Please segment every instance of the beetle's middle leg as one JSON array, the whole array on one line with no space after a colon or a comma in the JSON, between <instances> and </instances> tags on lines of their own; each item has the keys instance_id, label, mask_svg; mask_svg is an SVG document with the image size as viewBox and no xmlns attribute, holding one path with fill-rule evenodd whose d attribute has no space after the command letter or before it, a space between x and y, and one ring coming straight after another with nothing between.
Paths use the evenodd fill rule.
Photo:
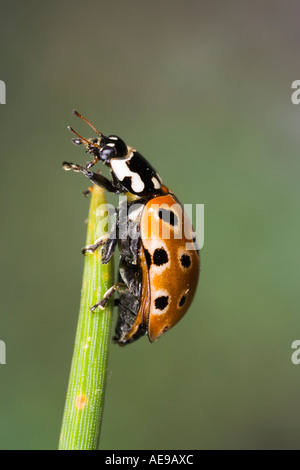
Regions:
<instances>
[{"instance_id":1,"label":"beetle's middle leg","mask_svg":"<svg viewBox=\"0 0 300 470\"><path fill-rule=\"evenodd\" d=\"M82 250L82 253L85 254L88 252L93 253L101 246L102 246L101 254L103 259L101 260L102 264L107 264L111 259L114 253L117 243L118 239L118 235L117 235L119 223L118 218L118 212L116 209L117 218L116 222L112 226L110 233L102 236L97 239L93 244L85 246Z\"/></svg>"},{"instance_id":2,"label":"beetle's middle leg","mask_svg":"<svg viewBox=\"0 0 300 470\"><path fill-rule=\"evenodd\" d=\"M114 295L115 291L121 292L125 292L128 291L128 286L124 283L119 282L117 283L116 283L109 289L107 291L104 295L102 299L90 308L90 309L93 313L96 309L97 308L101 308L99 309L104 310L110 298Z\"/></svg>"},{"instance_id":3,"label":"beetle's middle leg","mask_svg":"<svg viewBox=\"0 0 300 470\"><path fill-rule=\"evenodd\" d=\"M86 246L82 248L82 254L86 254L87 252L94 253L97 249L98 248L106 243L109 237L109 235L108 234L100 237L92 244Z\"/></svg>"}]
</instances>

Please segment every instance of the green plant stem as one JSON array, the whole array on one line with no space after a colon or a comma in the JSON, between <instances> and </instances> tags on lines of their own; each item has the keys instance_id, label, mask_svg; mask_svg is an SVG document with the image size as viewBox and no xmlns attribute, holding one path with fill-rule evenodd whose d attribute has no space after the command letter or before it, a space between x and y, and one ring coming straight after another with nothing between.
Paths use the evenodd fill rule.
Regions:
<instances>
[{"instance_id":1,"label":"green plant stem","mask_svg":"<svg viewBox=\"0 0 300 470\"><path fill-rule=\"evenodd\" d=\"M97 450L100 433L101 421L103 410L109 341L112 312L112 304L110 300L105 310L97 309L93 314L89 308L102 298L104 294L113 283L113 261L105 265L101 264L101 250L97 249L94 253L87 253L85 259L80 309L69 381L59 445L59 450ZM105 202L104 190L93 185L89 214L86 244L91 244L98 238L104 234L104 226L107 221L107 215L102 206Z\"/></svg>"}]
</instances>

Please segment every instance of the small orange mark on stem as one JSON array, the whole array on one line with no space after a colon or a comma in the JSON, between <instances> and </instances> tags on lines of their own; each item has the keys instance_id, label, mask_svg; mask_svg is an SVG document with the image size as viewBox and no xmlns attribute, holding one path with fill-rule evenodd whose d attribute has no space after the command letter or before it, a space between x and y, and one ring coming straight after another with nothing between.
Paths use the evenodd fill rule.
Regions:
<instances>
[{"instance_id":1,"label":"small orange mark on stem","mask_svg":"<svg viewBox=\"0 0 300 470\"><path fill-rule=\"evenodd\" d=\"M75 403L75 407L79 410L83 410L87 403L87 398L85 394L80 394L76 396Z\"/></svg>"}]
</instances>

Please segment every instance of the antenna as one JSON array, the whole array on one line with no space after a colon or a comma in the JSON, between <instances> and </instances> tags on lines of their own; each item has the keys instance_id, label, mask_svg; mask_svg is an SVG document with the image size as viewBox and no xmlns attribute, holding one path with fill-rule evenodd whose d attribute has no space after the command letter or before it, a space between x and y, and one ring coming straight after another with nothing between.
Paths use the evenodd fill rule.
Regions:
<instances>
[{"instance_id":1,"label":"antenna","mask_svg":"<svg viewBox=\"0 0 300 470\"><path fill-rule=\"evenodd\" d=\"M94 131L96 133L101 137L103 137L103 134L94 127L96 126L94 126L83 116L77 111L75 110L73 110L73 114L77 117L81 119L87 123Z\"/></svg>"},{"instance_id":2,"label":"antenna","mask_svg":"<svg viewBox=\"0 0 300 470\"><path fill-rule=\"evenodd\" d=\"M73 143L77 144L75 145L80 145L81 143L85 143L90 146L94 147L101 148L99 145L93 142L91 142L87 139L86 139L79 134L70 126L68 126L68 130L74 134L79 138L75 139L72 139Z\"/></svg>"}]
</instances>

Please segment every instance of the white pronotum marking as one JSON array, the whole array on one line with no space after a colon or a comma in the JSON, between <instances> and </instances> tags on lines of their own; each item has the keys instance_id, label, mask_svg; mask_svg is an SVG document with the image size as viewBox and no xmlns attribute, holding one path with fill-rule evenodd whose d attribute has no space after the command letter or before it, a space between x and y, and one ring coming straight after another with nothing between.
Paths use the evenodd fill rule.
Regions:
<instances>
[{"instance_id":1,"label":"white pronotum marking","mask_svg":"<svg viewBox=\"0 0 300 470\"><path fill-rule=\"evenodd\" d=\"M157 178L153 176L152 179L153 184L155 189L160 189L161 187L161 185Z\"/></svg>"},{"instance_id":2,"label":"white pronotum marking","mask_svg":"<svg viewBox=\"0 0 300 470\"><path fill-rule=\"evenodd\" d=\"M134 192L139 193L143 191L145 186L143 181L138 173L133 172L128 168L127 163L132 158L133 154L131 151L129 157L123 160L119 159L111 159L110 163L113 171L119 180L123 181L125 177L131 177L131 185Z\"/></svg>"}]
</instances>

